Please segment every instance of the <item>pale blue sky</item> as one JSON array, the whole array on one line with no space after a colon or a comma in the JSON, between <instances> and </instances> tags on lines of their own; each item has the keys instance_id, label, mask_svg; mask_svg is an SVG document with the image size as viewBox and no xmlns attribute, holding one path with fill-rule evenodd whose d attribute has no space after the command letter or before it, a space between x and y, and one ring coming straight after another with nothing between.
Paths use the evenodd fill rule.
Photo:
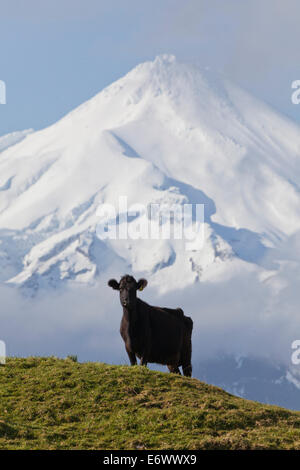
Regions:
<instances>
[{"instance_id":1,"label":"pale blue sky","mask_svg":"<svg viewBox=\"0 0 300 470\"><path fill-rule=\"evenodd\" d=\"M232 79L272 105L300 122L300 106L291 104L291 82L300 78L300 2L296 0L173 0L155 0L151 2L143 0L108 0L0 0L0 79L7 83L7 105L0 105L0 135L13 131L32 127L38 129L47 126L121 76L141 61L152 59L159 53L174 53L179 59L196 61L201 65L208 65L223 72Z\"/></svg>"}]
</instances>

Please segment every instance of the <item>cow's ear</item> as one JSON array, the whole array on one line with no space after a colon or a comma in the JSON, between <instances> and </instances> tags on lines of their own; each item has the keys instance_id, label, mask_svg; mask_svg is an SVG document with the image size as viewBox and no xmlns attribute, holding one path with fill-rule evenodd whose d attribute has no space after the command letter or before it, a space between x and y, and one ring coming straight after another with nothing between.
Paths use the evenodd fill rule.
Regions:
<instances>
[{"instance_id":1,"label":"cow's ear","mask_svg":"<svg viewBox=\"0 0 300 470\"><path fill-rule=\"evenodd\" d=\"M119 290L119 283L114 279L110 279L108 282L108 286L109 286L115 290Z\"/></svg>"},{"instance_id":2,"label":"cow's ear","mask_svg":"<svg viewBox=\"0 0 300 470\"><path fill-rule=\"evenodd\" d=\"M142 291L147 285L148 283L146 279L140 279L137 283L137 290L138 290Z\"/></svg>"}]
</instances>

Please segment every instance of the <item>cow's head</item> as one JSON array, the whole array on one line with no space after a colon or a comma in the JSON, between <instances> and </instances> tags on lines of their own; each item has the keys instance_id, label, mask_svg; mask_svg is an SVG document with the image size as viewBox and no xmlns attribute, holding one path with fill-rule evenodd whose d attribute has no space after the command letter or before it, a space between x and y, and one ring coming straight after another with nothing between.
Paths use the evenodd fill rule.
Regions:
<instances>
[{"instance_id":1,"label":"cow's head","mask_svg":"<svg viewBox=\"0 0 300 470\"><path fill-rule=\"evenodd\" d=\"M122 307L130 309L134 308L136 303L136 294L137 290L143 290L147 285L147 280L143 279L136 281L131 275L126 275L121 278L120 282L118 282L114 279L109 280L108 283L109 286L116 290L119 290L120 294L120 300Z\"/></svg>"}]
</instances>

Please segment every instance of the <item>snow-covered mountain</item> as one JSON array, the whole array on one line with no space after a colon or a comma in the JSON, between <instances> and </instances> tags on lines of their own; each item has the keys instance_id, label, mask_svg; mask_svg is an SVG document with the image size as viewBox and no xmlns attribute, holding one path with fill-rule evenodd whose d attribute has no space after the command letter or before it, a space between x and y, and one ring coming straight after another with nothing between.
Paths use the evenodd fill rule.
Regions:
<instances>
[{"instance_id":1,"label":"snow-covered mountain","mask_svg":"<svg viewBox=\"0 0 300 470\"><path fill-rule=\"evenodd\" d=\"M33 132L33 129L29 129L27 130L21 131L17 131L9 134L3 135L5 136L0 137L0 152L17 143L24 139L26 136Z\"/></svg>"},{"instance_id":2,"label":"snow-covered mountain","mask_svg":"<svg viewBox=\"0 0 300 470\"><path fill-rule=\"evenodd\" d=\"M103 331L117 330L114 304L109 306L108 293L102 291L102 303L98 301L98 281L104 285L109 275L117 277L126 272L147 276L151 290L145 300L153 301L153 292L162 304L183 307L194 319L194 371L197 376L246 397L297 408L300 401L300 372L290 364L291 344L300 330L298 315L300 200L300 127L268 106L217 74L178 61L172 56L159 56L152 62L143 63L53 125L43 130L17 132L0 138L0 281L32 295L44 287L95 285L97 294L71 296L58 309L49 288L44 304L25 304L18 299L14 321L11 313L13 302L8 293L8 308L2 299L1 319L3 339L19 345L16 330L24 332L24 352L39 354L38 345L48 341L58 349L58 332L64 344L72 331L68 344L76 343L76 351L84 351L83 337L88 328L98 331L98 308L103 314ZM169 239L131 240L100 240L96 232L99 216L97 210L103 202L118 207L120 195L128 197L128 204L205 204L204 242L202 250L186 251L184 241ZM82 310L87 303L95 313L83 317ZM99 347L98 332L89 342ZM137 215L129 224L138 224L142 216ZM40 310L46 312L40 320Z\"/></svg>"},{"instance_id":3,"label":"snow-covered mountain","mask_svg":"<svg viewBox=\"0 0 300 470\"><path fill-rule=\"evenodd\" d=\"M42 285L58 285L67 280L90 282L109 267L116 266L121 272L129 270L146 274L153 284L170 290L200 281L216 281L230 278L234 273L255 270L262 275L276 271L277 265L270 255L278 242L300 229L300 130L298 126L223 78L193 66L180 63L172 56L159 56L152 62L143 63L53 125L41 131L4 137L0 142L0 264L2 280L35 289ZM129 203L203 203L205 207L205 242L202 251L185 251L183 244L173 240L126 240L100 241L96 235L97 209L101 203L113 203L117 208L119 195L127 195Z\"/></svg>"}]
</instances>

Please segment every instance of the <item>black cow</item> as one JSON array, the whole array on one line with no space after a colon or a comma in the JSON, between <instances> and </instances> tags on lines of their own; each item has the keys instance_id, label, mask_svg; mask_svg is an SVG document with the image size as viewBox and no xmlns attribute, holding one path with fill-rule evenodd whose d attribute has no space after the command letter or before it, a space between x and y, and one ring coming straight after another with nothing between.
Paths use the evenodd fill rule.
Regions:
<instances>
[{"instance_id":1,"label":"black cow","mask_svg":"<svg viewBox=\"0 0 300 470\"><path fill-rule=\"evenodd\" d=\"M183 374L190 377L192 373L191 356L191 339L193 326L193 322L191 318L185 316L183 312L180 308L176 309L164 308L151 306L137 297L137 290L143 290L147 285L146 279L141 279L137 282L131 275L124 275L118 283L115 279L108 280L108 285L114 289L120 291L120 301L123 308L123 316L121 321L120 332L125 343L125 347L130 360L131 365L137 365L137 356L141 361L141 365L147 365L147 363L157 363L167 365L170 372L180 373L179 367L182 366Z\"/></svg>"}]
</instances>

